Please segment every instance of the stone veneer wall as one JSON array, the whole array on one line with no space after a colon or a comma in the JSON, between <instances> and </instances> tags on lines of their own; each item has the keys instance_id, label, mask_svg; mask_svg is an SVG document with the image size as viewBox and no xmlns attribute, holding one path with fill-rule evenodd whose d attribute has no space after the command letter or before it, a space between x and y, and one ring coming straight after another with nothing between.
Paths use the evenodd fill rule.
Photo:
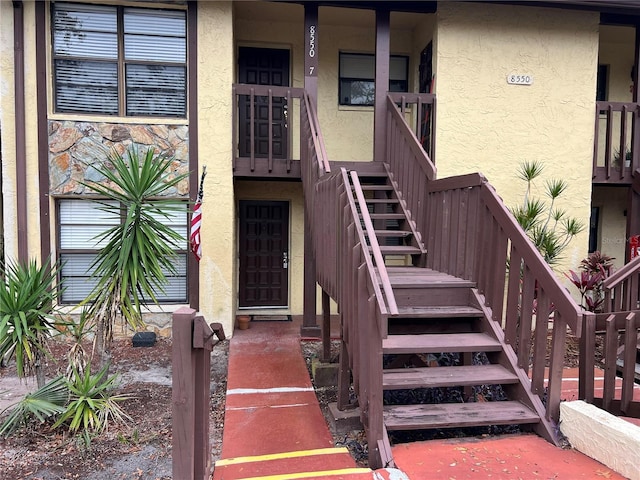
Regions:
<instances>
[{"instance_id":1,"label":"stone veneer wall","mask_svg":"<svg viewBox=\"0 0 640 480\"><path fill-rule=\"evenodd\" d=\"M91 165L104 162L112 148L122 154L132 145L139 145L141 152L150 147L175 159L171 169L178 175L189 170L188 151L188 127L183 125L150 125L65 121L49 121L49 162L50 194L58 196L91 194L92 192L80 182L101 182L105 180ZM171 323L172 315L169 311L165 313L151 313L143 315L148 329L164 337L171 337ZM186 196L190 193L188 180L183 180L167 195ZM128 336L132 333L115 326L114 331L115 336ZM166 306L166 310L171 310L170 306Z\"/></svg>"},{"instance_id":2,"label":"stone veneer wall","mask_svg":"<svg viewBox=\"0 0 640 480\"><path fill-rule=\"evenodd\" d=\"M178 174L188 171L188 127L183 125L154 125L120 124L66 121L49 121L49 171L51 195L80 194L92 193L79 182L100 182L105 180L95 169L89 167L93 164L104 162L112 148L122 154L133 144L139 145L142 151L150 148L174 158L173 171ZM184 180L168 195L186 196L189 192L188 180Z\"/></svg>"}]
</instances>

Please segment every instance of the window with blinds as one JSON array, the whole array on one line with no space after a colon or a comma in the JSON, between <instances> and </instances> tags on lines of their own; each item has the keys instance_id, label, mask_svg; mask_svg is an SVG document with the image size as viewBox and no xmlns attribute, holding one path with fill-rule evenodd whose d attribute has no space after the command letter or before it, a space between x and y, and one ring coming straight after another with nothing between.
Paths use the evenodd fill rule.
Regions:
<instances>
[{"instance_id":1,"label":"window with blinds","mask_svg":"<svg viewBox=\"0 0 640 480\"><path fill-rule=\"evenodd\" d=\"M186 117L186 12L181 10L166 10L69 3L54 3L52 13L55 112L137 116Z\"/></svg>"},{"instance_id":2,"label":"window with blinds","mask_svg":"<svg viewBox=\"0 0 640 480\"><path fill-rule=\"evenodd\" d=\"M371 54L341 53L339 55L339 105L373 106L375 99L375 56ZM391 55L389 61L389 91L396 92L408 92L408 64L409 58L405 56Z\"/></svg>"},{"instance_id":3,"label":"window with blinds","mask_svg":"<svg viewBox=\"0 0 640 480\"><path fill-rule=\"evenodd\" d=\"M57 201L58 219L58 251L61 265L60 282L63 289L61 299L62 304L77 304L86 298L95 286L96 281L92 276L91 266L100 248L104 247L108 240L95 238L108 229L119 224L122 218L102 209L100 202L82 199L61 199ZM163 292L154 292L161 303L187 303L187 206L183 212L167 212L168 218L164 216L157 217L179 234L184 240L184 244L179 246L174 263L176 270L175 274L165 271L168 282ZM114 204L113 202L101 202Z\"/></svg>"}]
</instances>

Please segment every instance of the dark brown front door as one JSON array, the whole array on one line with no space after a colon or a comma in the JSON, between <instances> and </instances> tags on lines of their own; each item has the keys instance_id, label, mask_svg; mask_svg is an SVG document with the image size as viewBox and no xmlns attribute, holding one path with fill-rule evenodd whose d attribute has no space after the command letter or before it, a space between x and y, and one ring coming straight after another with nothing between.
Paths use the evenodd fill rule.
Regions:
<instances>
[{"instance_id":1,"label":"dark brown front door","mask_svg":"<svg viewBox=\"0 0 640 480\"><path fill-rule=\"evenodd\" d=\"M289 206L288 202L282 201L240 201L239 256L239 307L288 306L288 273L289 253L288 240Z\"/></svg>"},{"instance_id":2,"label":"dark brown front door","mask_svg":"<svg viewBox=\"0 0 640 480\"><path fill-rule=\"evenodd\" d=\"M239 83L249 84L281 86L289 86L289 51L280 49L239 47ZM271 125L272 157L277 158L287 158L288 149L287 120L287 103L284 97L273 97ZM254 113L254 148L256 157L269 157L269 106L268 97L260 96L255 98ZM239 148L241 157L250 157L251 139L251 104L248 96L241 96L240 101Z\"/></svg>"}]
</instances>

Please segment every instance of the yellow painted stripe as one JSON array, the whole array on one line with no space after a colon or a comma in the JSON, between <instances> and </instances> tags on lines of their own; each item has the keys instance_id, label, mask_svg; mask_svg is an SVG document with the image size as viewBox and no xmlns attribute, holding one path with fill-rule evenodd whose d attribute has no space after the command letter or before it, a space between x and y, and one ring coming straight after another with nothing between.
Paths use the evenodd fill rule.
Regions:
<instances>
[{"instance_id":1,"label":"yellow painted stripe","mask_svg":"<svg viewBox=\"0 0 640 480\"><path fill-rule=\"evenodd\" d=\"M274 460L280 459L295 458L310 456L334 454L348 453L348 449L345 447L338 447L334 448L329 448L309 450L285 452L274 454L239 457L227 459L222 459L215 462L215 466L221 466L238 464Z\"/></svg>"},{"instance_id":2,"label":"yellow painted stripe","mask_svg":"<svg viewBox=\"0 0 640 480\"><path fill-rule=\"evenodd\" d=\"M373 473L369 468L351 468L350 469L310 472L304 472L285 474L256 477L250 477L239 479L240 480L293 480L298 479L320 477L324 478L332 476L355 474L360 474Z\"/></svg>"}]
</instances>

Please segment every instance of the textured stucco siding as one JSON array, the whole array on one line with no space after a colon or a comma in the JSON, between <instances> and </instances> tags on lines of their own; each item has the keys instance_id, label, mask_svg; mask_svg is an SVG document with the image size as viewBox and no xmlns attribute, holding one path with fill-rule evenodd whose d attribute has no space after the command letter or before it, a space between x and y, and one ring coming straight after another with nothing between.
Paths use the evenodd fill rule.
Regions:
<instances>
[{"instance_id":1,"label":"textured stucco siding","mask_svg":"<svg viewBox=\"0 0 640 480\"><path fill-rule=\"evenodd\" d=\"M234 44L232 2L198 2L198 111L191 113L198 116L198 135L199 163L207 166L207 175L204 187L203 219L202 223L203 257L200 263L200 311L208 322L220 322L228 335L232 334L236 299L235 291L236 267L235 257L236 233L232 167L231 163L232 145L230 122L232 110L231 87L234 80Z\"/></svg>"},{"instance_id":2,"label":"textured stucco siding","mask_svg":"<svg viewBox=\"0 0 640 480\"><path fill-rule=\"evenodd\" d=\"M4 244L5 250L9 256L17 256L17 226L15 213L16 209L16 193L15 170L16 166L15 123L14 62L14 46L13 11L12 2L0 2L0 115L2 166L2 196Z\"/></svg>"},{"instance_id":3,"label":"textured stucco siding","mask_svg":"<svg viewBox=\"0 0 640 480\"><path fill-rule=\"evenodd\" d=\"M594 187L593 191L592 204L595 207L599 207L599 225L598 248L604 253L615 258L614 265L616 269L624 265L625 261L625 251L627 247L626 238L626 211L628 207L628 188L612 187Z\"/></svg>"},{"instance_id":4,"label":"textured stucco siding","mask_svg":"<svg viewBox=\"0 0 640 480\"><path fill-rule=\"evenodd\" d=\"M373 54L375 50L375 14L372 10L338 9L326 7L319 10L319 71L318 114L327 149L330 160L349 161L371 161L373 157L373 107L338 106L339 64L339 52ZM392 55L410 55L412 51L412 30L399 29L391 28L390 51ZM339 25L328 22L337 16L348 25ZM353 18L353 25L349 25L349 18Z\"/></svg>"},{"instance_id":5,"label":"textured stucco siding","mask_svg":"<svg viewBox=\"0 0 640 480\"><path fill-rule=\"evenodd\" d=\"M510 6L445 3L439 5L437 24L436 92L438 97L437 137L437 165L440 178L480 170L496 188L498 193L509 207L522 201L525 184L516 179L516 170L523 161L538 161L545 164L545 177L562 178L570 184L559 205L588 225L591 190L591 164L594 128L593 122L597 67L599 18L597 13ZM572 243L565 253L565 266L575 267L586 253L588 232L586 228ZM506 79L509 74L531 74L534 79L532 86L508 85ZM543 180L534 194L542 195Z\"/></svg>"},{"instance_id":6,"label":"textured stucco siding","mask_svg":"<svg viewBox=\"0 0 640 480\"><path fill-rule=\"evenodd\" d=\"M2 153L3 197L5 252L7 258L17 259L18 254L16 210L17 206L16 165L16 149L15 136L17 127L15 121L14 48L14 31L13 20L14 10L11 2L0 2L0 79L0 123L2 130ZM26 129L25 134L26 158L19 160L26 162L27 174L27 201L29 214L27 218L28 242L28 253L30 257L39 258L40 252L39 198L37 144L36 85L35 42L24 41L25 116ZM35 38L35 3L26 1L23 5L24 15L24 39Z\"/></svg>"}]
</instances>

